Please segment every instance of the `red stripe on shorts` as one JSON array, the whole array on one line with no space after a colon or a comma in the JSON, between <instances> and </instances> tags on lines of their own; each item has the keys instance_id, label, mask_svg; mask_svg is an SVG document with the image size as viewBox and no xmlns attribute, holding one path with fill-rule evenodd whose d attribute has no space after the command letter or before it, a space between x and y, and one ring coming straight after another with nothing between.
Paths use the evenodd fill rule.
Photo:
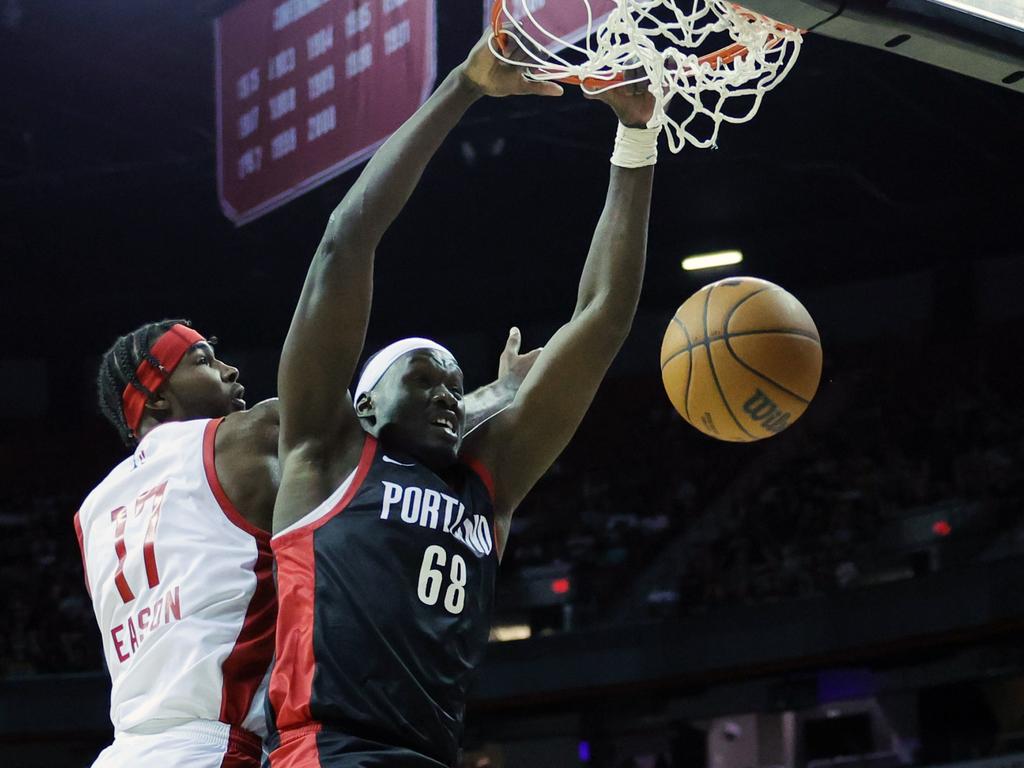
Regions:
<instances>
[{"instance_id":1,"label":"red stripe on shorts","mask_svg":"<svg viewBox=\"0 0 1024 768\"><path fill-rule=\"evenodd\" d=\"M270 768L322 768L317 743L317 735L323 727L319 722L289 733L281 733L281 745L270 754Z\"/></svg>"},{"instance_id":2,"label":"red stripe on shorts","mask_svg":"<svg viewBox=\"0 0 1024 768\"><path fill-rule=\"evenodd\" d=\"M262 743L259 737L252 733L233 726L230 731L227 747L221 763L221 768L260 768L262 761Z\"/></svg>"}]
</instances>

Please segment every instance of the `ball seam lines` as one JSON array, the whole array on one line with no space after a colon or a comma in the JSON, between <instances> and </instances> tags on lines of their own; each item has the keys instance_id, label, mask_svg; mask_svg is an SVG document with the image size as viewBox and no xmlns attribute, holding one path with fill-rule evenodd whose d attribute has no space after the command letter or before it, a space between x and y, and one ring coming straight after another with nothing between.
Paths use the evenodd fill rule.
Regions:
<instances>
[{"instance_id":1,"label":"ball seam lines","mask_svg":"<svg viewBox=\"0 0 1024 768\"><path fill-rule=\"evenodd\" d=\"M711 342L708 338L708 318L710 299L715 285L712 285L709 289L706 297L704 311L704 335L705 339L704 346L707 355L710 371L720 398L728 413L738 428L745 434L752 439L758 439L745 429L734 413L725 395L720 383L711 353L710 346Z\"/></svg>"}]
</instances>

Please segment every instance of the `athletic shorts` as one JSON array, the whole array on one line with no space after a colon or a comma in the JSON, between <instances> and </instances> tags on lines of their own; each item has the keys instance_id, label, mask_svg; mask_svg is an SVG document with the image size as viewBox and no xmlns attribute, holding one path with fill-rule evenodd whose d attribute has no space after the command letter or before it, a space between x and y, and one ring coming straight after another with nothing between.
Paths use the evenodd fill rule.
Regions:
<instances>
[{"instance_id":1,"label":"athletic shorts","mask_svg":"<svg viewBox=\"0 0 1024 768\"><path fill-rule=\"evenodd\" d=\"M172 726L155 733L143 733L122 732L115 734L114 743L101 752L91 768L226 768L259 768L264 760L260 738L247 731L214 721L193 721L185 724Z\"/></svg>"},{"instance_id":2,"label":"athletic shorts","mask_svg":"<svg viewBox=\"0 0 1024 768\"><path fill-rule=\"evenodd\" d=\"M340 732L314 726L296 729L288 733L281 734L281 745L270 753L270 768L448 768L447 764L417 752L356 737Z\"/></svg>"}]
</instances>

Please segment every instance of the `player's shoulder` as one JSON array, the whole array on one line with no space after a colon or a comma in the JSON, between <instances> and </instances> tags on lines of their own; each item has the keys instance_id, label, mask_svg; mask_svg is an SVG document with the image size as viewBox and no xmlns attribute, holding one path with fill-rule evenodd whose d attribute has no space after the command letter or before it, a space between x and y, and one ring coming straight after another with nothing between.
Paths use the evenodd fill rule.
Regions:
<instances>
[{"instance_id":1,"label":"player's shoulder","mask_svg":"<svg viewBox=\"0 0 1024 768\"><path fill-rule=\"evenodd\" d=\"M224 418L218 429L218 450L229 449L235 444L246 446L246 450L260 453L273 452L276 456L279 427L279 410L277 397L262 401L244 411L231 414Z\"/></svg>"},{"instance_id":2,"label":"player's shoulder","mask_svg":"<svg viewBox=\"0 0 1024 768\"><path fill-rule=\"evenodd\" d=\"M272 425L275 429L279 424L279 399L275 397L266 399L256 404L246 411L254 420L263 424Z\"/></svg>"}]
</instances>

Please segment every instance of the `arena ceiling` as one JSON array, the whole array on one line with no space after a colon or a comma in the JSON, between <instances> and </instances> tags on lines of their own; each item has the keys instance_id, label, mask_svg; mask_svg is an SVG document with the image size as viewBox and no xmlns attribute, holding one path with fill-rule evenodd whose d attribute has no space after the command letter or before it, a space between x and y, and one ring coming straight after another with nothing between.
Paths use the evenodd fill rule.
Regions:
<instances>
[{"instance_id":1,"label":"arena ceiling","mask_svg":"<svg viewBox=\"0 0 1024 768\"><path fill-rule=\"evenodd\" d=\"M280 342L304 269L327 215L356 176L352 172L238 230L221 216L216 198L211 20L233 4L222 0L49 0L0 0L0 199L4 212L0 243L9 275L0 317L46 330L62 328L71 317L87 317L98 341L155 315L189 314L270 344ZM988 82L878 48L812 32L791 77L767 97L754 123L723 128L718 150L662 153L652 222L649 302L676 303L700 282L679 272L680 256L723 247L743 248L749 270L797 289L1020 253L1018 226L1024 183L1019 156L1024 97L1015 87ZM572 95L557 103L509 100L475 106L425 176L424 185L383 245L378 273L390 288L382 306L396 313L420 297L424 285L452 286L450 293L430 293L432 316L449 327L497 314L496 322L554 311L569 301L588 236L601 203L612 125L603 108ZM470 46L481 25L478 0L439 2L440 72L452 67ZM976 42L988 54L1015 49L1016 38ZM829 5L822 0L794 1L794 8Z\"/></svg>"}]
</instances>

